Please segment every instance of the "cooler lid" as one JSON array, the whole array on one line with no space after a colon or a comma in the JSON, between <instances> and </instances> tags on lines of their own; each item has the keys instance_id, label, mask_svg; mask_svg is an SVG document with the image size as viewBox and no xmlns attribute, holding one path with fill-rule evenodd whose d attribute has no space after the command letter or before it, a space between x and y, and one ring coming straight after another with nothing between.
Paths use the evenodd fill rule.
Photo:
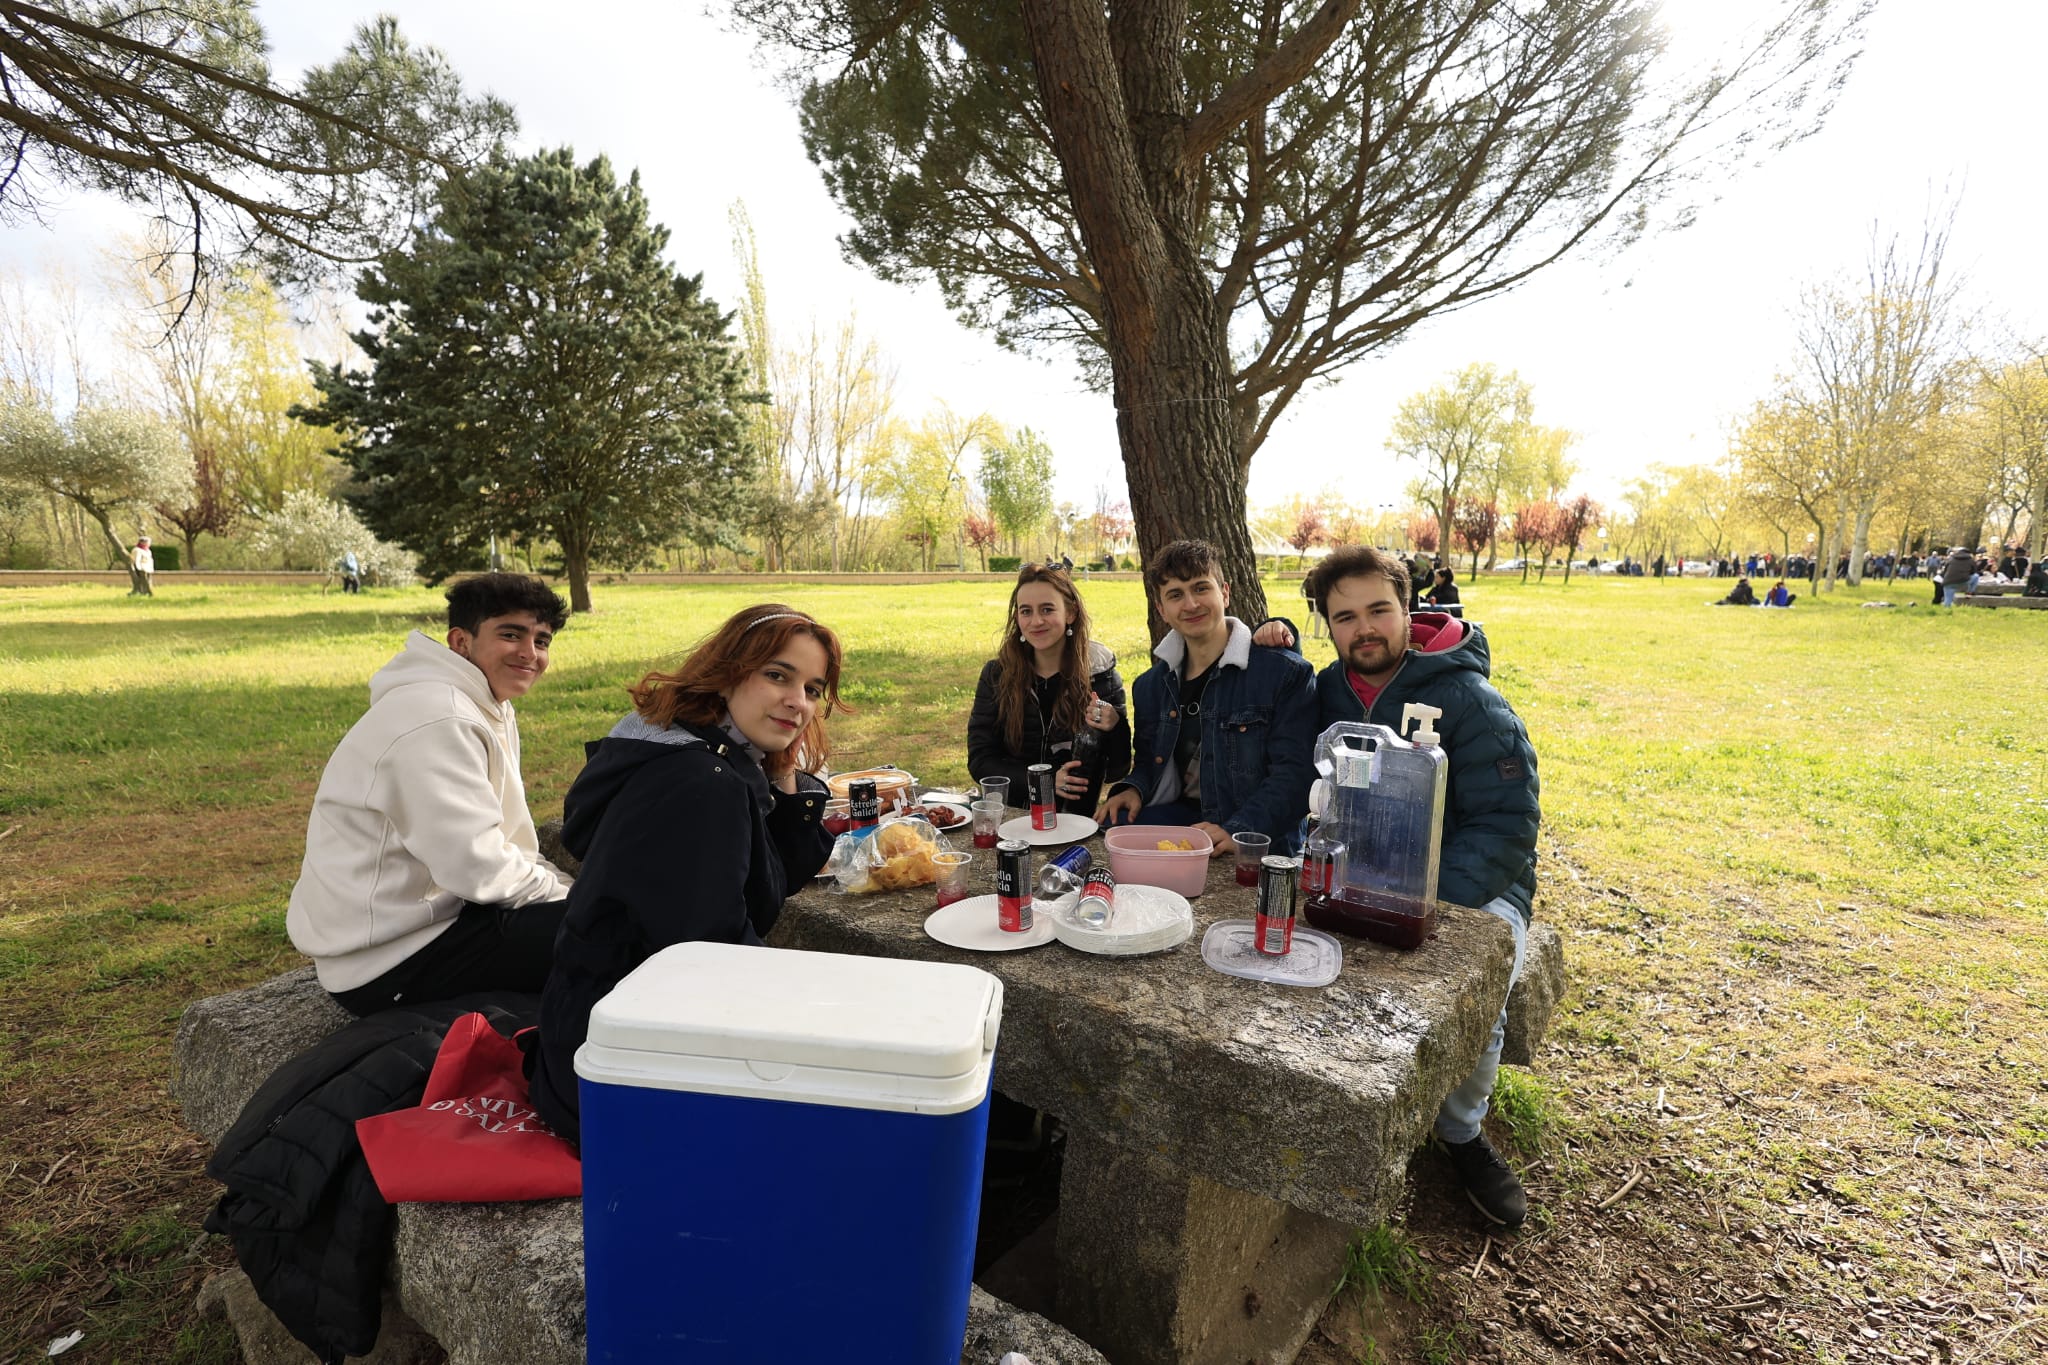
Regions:
<instances>
[{"instance_id":1,"label":"cooler lid","mask_svg":"<svg viewBox=\"0 0 2048 1365\"><path fill-rule=\"evenodd\" d=\"M657 1064L660 1057L721 1059L919 1078L958 1077L976 1070L994 1048L1000 1017L1001 986L991 974L969 966L695 941L664 948L639 966L593 1008L587 1037L596 1048L643 1053L640 1065Z\"/></svg>"}]
</instances>

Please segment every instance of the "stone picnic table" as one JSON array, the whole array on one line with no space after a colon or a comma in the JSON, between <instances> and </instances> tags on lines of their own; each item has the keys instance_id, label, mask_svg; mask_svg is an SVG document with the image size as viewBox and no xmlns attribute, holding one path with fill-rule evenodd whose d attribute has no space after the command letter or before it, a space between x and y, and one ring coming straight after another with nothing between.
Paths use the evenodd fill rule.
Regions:
<instances>
[{"instance_id":1,"label":"stone picnic table","mask_svg":"<svg viewBox=\"0 0 2048 1365\"><path fill-rule=\"evenodd\" d=\"M820 881L789 900L769 943L799 949L971 964L998 976L1006 991L993 1085L1006 1096L1058 1116L1067 1129L1054 1247L1058 1298L1050 1315L1120 1365L1215 1365L1292 1360L1336 1284L1351 1231L1381 1223L1398 1203L1410 1154L1426 1137L1443 1097L1471 1073L1508 991L1514 945L1509 927L1486 912L1444 905L1436 935L1411 953L1343 936L1344 969L1331 986L1309 989L1224 976L1201 960L1201 936L1216 920L1251 917L1255 892L1237 885L1229 857L1212 860L1190 940L1165 954L1104 958L1053 942L1027 951L976 953L937 943L921 927L935 907L934 888L849 896ZM1555 932L1532 929L1504 1056L1525 1062L1563 987L1562 951ZM992 894L995 852L975 850L968 893ZM1052 851L1033 849L1032 870Z\"/></svg>"}]
</instances>

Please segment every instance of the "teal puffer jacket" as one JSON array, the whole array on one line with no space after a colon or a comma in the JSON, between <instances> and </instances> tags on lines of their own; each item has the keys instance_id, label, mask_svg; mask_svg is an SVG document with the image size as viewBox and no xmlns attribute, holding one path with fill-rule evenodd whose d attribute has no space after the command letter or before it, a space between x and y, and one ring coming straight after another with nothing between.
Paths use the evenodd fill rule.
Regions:
<instances>
[{"instance_id":1,"label":"teal puffer jacket","mask_svg":"<svg viewBox=\"0 0 2048 1365\"><path fill-rule=\"evenodd\" d=\"M1475 908L1503 895L1528 919L1532 918L1540 791L1535 753L1523 723L1489 680L1490 657L1483 633L1475 623L1454 623L1443 614L1422 612L1415 615L1417 623L1463 629L1463 638L1446 650L1425 652L1410 648L1401 667L1367 712L1346 679L1341 658L1317 676L1319 731L1341 720L1378 724L1400 732L1403 706L1414 701L1439 708L1444 715L1435 723L1447 758L1447 788L1439 874L1439 898Z\"/></svg>"}]
</instances>

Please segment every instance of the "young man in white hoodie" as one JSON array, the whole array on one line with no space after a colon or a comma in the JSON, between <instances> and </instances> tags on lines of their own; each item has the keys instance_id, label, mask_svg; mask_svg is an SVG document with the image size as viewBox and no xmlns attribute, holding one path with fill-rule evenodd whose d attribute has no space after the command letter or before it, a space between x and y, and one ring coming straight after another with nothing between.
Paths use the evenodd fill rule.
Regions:
<instances>
[{"instance_id":1,"label":"young man in white hoodie","mask_svg":"<svg viewBox=\"0 0 2048 1365\"><path fill-rule=\"evenodd\" d=\"M571 879L540 855L520 772L520 743L513 705L546 671L553 636L567 620L564 601L538 579L496 572L467 580L450 589L446 645L414 630L401 653L371 678L371 708L334 750L315 795L301 875L291 897L286 927L295 946L313 959L322 986L354 1015L484 990L538 992L545 982Z\"/></svg>"}]
</instances>

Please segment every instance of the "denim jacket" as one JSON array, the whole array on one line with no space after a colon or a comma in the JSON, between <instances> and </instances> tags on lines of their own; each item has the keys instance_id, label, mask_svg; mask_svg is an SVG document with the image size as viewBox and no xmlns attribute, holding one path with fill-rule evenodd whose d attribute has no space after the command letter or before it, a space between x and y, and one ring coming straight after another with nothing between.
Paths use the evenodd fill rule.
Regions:
<instances>
[{"instance_id":1,"label":"denim jacket","mask_svg":"<svg viewBox=\"0 0 2048 1365\"><path fill-rule=\"evenodd\" d=\"M1270 835L1275 852L1296 852L1312 779L1312 753L1318 713L1313 667L1299 654L1284 650L1252 648L1250 628L1236 618L1227 618L1229 640L1203 695L1201 710L1201 817L1232 833L1248 829ZM1147 806L1181 798L1181 778L1174 759L1181 721L1178 709L1180 673L1187 647L1178 632L1169 631L1154 650L1156 661L1133 685L1134 765L1123 785L1135 789Z\"/></svg>"}]
</instances>

